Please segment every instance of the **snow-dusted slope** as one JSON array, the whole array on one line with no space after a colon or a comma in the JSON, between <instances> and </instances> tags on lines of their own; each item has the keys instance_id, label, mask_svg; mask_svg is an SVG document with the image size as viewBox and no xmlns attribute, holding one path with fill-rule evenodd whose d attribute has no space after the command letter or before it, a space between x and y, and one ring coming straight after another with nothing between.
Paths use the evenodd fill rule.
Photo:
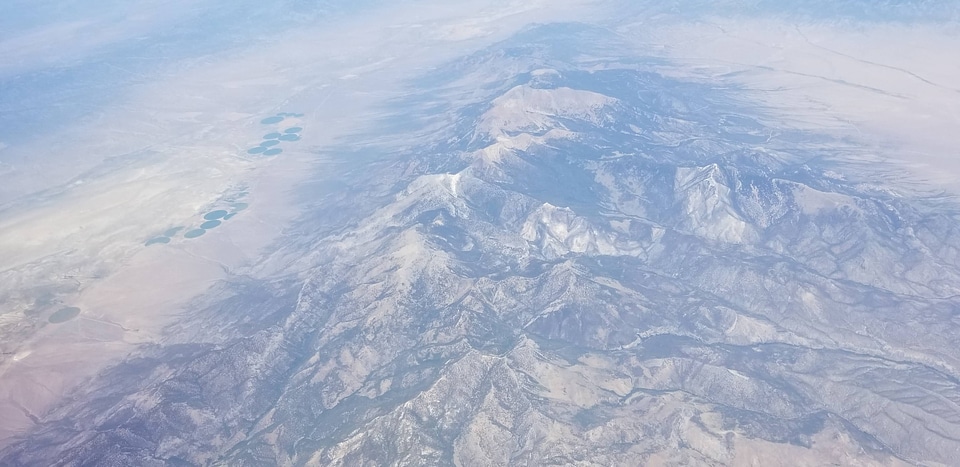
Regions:
<instances>
[{"instance_id":1,"label":"snow-dusted slope","mask_svg":"<svg viewBox=\"0 0 960 467\"><path fill-rule=\"evenodd\" d=\"M558 51L513 57L503 51L531 44L597 56L588 44L606 33L578 26L544 26L437 72L451 79L404 102L403 109L433 109L432 117L411 121L398 133L427 132L415 147L388 144L404 136L378 134L377 144L353 152L340 190L305 194L313 209L248 277L224 284L158 344L101 375L40 423L29 438L1 453L5 463L295 465L859 465L952 464L960 443L960 327L956 320L960 281L960 208L954 201L882 191L818 157L825 151L857 149L818 134L779 134L757 122L730 91L668 78L635 63L584 64ZM519 69L508 80L454 85L455 79L483 69ZM479 88L486 94L477 106L461 106L460 95L475 98ZM435 99L446 99L444 112L437 112ZM543 61L561 71L544 73Z\"/></svg>"},{"instance_id":2,"label":"snow-dusted slope","mask_svg":"<svg viewBox=\"0 0 960 467\"><path fill-rule=\"evenodd\" d=\"M527 85L519 85L493 100L490 107L483 115L477 128L491 136L510 135L520 132L541 133L560 126L558 119L569 119L586 122L596 125L604 123L604 109L617 103L614 98L593 92L562 87L549 89L532 87Z\"/></svg>"}]
</instances>

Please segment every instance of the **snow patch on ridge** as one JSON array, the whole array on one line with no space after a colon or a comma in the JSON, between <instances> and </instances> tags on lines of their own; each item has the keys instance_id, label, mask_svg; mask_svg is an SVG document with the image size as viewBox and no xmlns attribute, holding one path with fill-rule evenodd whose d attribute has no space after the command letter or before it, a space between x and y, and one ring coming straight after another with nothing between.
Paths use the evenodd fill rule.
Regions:
<instances>
[{"instance_id":1,"label":"snow patch on ridge","mask_svg":"<svg viewBox=\"0 0 960 467\"><path fill-rule=\"evenodd\" d=\"M582 120L597 125L604 121L603 109L617 102L616 99L598 93L564 87L553 89L539 89L521 85L513 88L493 101L492 107L483 115L479 126L481 131L495 137L506 134L519 132L544 131L556 126L555 118L568 118Z\"/></svg>"},{"instance_id":2,"label":"snow patch on ridge","mask_svg":"<svg viewBox=\"0 0 960 467\"><path fill-rule=\"evenodd\" d=\"M679 167L676 172L675 181L675 190L679 197L685 216L683 227L696 235L716 241L740 244L755 236L752 228L741 218L732 205L730 189L725 182L725 177L717 164L711 164L704 167Z\"/></svg>"},{"instance_id":3,"label":"snow patch on ridge","mask_svg":"<svg viewBox=\"0 0 960 467\"><path fill-rule=\"evenodd\" d=\"M599 125L605 121L604 109L618 102L615 98L593 92L563 87L552 89L542 89L520 84L494 100L490 108L481 116L477 131L481 134L493 138L495 142L473 153L474 157L482 162L495 164L501 162L504 156L555 140L576 138L576 133L567 129L558 119L573 119ZM537 70L536 76L557 72L553 70Z\"/></svg>"},{"instance_id":4,"label":"snow patch on ridge","mask_svg":"<svg viewBox=\"0 0 960 467\"><path fill-rule=\"evenodd\" d=\"M536 136L526 133L522 133L515 136L506 136L502 135L497 137L496 142L473 153L474 158L478 159L486 163L497 163L503 160L504 156L510 155L517 151L526 151L535 146L543 145L552 140L573 139L576 134L569 131L558 129L551 129L541 136Z\"/></svg>"},{"instance_id":5,"label":"snow patch on ridge","mask_svg":"<svg viewBox=\"0 0 960 467\"><path fill-rule=\"evenodd\" d=\"M805 215L815 215L823 211L833 210L845 207L859 211L855 200L849 196L837 193L826 192L817 190L805 185L793 183L788 184L793 190L793 197L797 205Z\"/></svg>"},{"instance_id":6,"label":"snow patch on ridge","mask_svg":"<svg viewBox=\"0 0 960 467\"><path fill-rule=\"evenodd\" d=\"M575 214L571 209L554 206L549 203L545 203L529 216L522 229L521 235L525 240L537 244L540 250L549 256L559 257L571 252L605 255L615 255L619 253L619 249L615 245L615 239L610 235L599 231L591 226L587 220Z\"/></svg>"}]
</instances>

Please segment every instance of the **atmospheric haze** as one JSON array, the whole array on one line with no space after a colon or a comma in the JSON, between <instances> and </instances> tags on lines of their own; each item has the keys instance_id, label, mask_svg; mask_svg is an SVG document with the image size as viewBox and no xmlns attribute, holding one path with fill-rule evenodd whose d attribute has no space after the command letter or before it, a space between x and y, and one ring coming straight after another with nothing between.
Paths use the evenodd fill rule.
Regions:
<instances>
[{"instance_id":1,"label":"atmospheric haze","mask_svg":"<svg viewBox=\"0 0 960 467\"><path fill-rule=\"evenodd\" d=\"M960 450L960 58L960 4L949 0L844 1L407 0L403 1L101 0L92 2L7 0L0 13L0 465L956 465Z\"/></svg>"}]
</instances>

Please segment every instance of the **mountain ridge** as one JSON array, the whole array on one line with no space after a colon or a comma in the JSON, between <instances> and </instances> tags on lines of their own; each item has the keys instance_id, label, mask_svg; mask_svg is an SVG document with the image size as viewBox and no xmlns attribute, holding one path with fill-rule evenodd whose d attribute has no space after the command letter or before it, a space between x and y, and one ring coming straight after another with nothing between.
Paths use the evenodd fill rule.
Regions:
<instances>
[{"instance_id":1,"label":"mountain ridge","mask_svg":"<svg viewBox=\"0 0 960 467\"><path fill-rule=\"evenodd\" d=\"M703 109L698 103L725 101L724 91L662 77L636 63L587 72L565 56L587 48L573 45L562 55L511 56L513 46L550 50L563 26L536 28L438 72L439 96L470 95L473 105L453 100L439 119L457 124L444 127L413 121L431 140L356 162L345 170L345 192L329 195L292 230L303 236L330 211L348 210L250 268L251 279L223 284L160 345L149 347L110 370L49 415L26 440L0 452L1 462L84 464L122 465L137 460L160 465L308 465L497 465L520 464L616 465L647 464L747 465L759 458L781 465L814 465L828 460L851 465L949 464L960 443L960 357L950 344L960 338L951 306L960 274L956 211L934 211L921 199L879 194L823 174L835 168L816 158L832 146L820 140L798 144L751 119ZM489 69L513 70L512 78L457 85L457 79ZM594 31L571 26L569 44ZM376 153L390 143L380 141L365 150Z\"/></svg>"}]
</instances>

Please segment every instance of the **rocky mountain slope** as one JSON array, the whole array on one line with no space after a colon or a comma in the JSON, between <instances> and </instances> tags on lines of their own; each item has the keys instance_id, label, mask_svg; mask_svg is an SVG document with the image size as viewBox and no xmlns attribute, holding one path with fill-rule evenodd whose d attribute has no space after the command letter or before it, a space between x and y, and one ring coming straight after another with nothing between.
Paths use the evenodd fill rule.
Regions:
<instances>
[{"instance_id":1,"label":"rocky mountain slope","mask_svg":"<svg viewBox=\"0 0 960 467\"><path fill-rule=\"evenodd\" d=\"M382 135L341 148L345 163L338 181L303 189L306 214L264 260L212 292L172 329L164 344L147 348L98 377L42 421L31 435L0 454L0 465L134 465L824 465L951 465L960 451L960 259L960 212L952 199L898 192L884 187L883 173L849 173L826 155L862 149L818 135L782 131L762 122L763 111L738 100L734 91L663 77L647 60L603 59L618 39L592 29L566 25L537 28L436 71L414 87L425 90L396 105L404 114L384 122Z\"/></svg>"}]
</instances>

